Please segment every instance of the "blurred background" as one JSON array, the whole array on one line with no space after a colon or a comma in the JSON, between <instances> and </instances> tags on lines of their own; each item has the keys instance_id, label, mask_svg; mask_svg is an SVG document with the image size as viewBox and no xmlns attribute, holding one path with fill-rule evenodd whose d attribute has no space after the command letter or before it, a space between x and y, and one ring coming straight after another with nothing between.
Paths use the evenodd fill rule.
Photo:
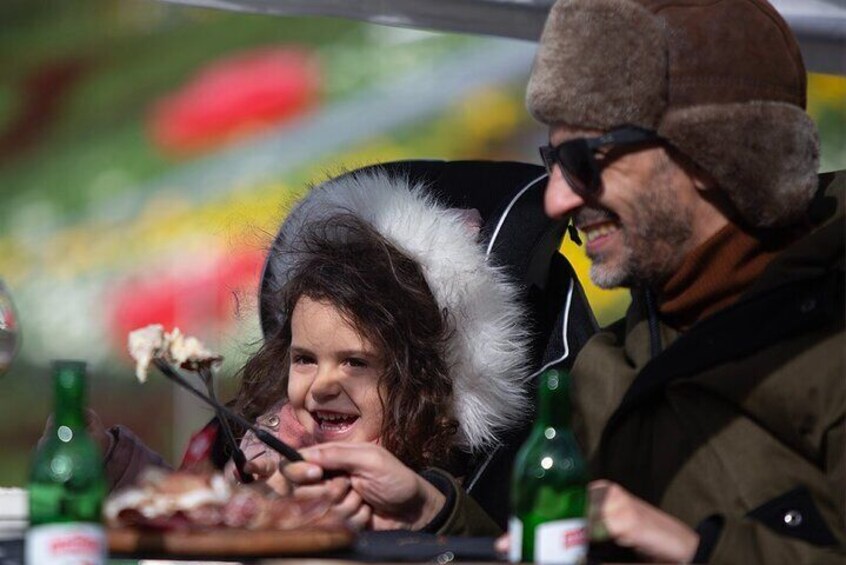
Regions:
<instances>
[{"instance_id":1,"label":"blurred background","mask_svg":"<svg viewBox=\"0 0 846 565\"><path fill-rule=\"evenodd\" d=\"M208 411L155 375L143 386L135 380L125 345L128 331L154 322L195 335L226 356L219 384L223 398L234 393L234 374L259 340L255 295L265 249L288 209L309 186L339 172L377 162L408 158L459 159L476 158L538 162L536 148L547 135L524 111L522 95L535 45L530 42L408 30L330 18L285 18L184 7L147 0L4 0L0 5L0 277L11 291L22 332L22 348L8 372L0 378L0 485L24 485L29 457L52 405L49 364L55 358L85 359L89 364L90 403L107 425L120 422L130 426L153 447L177 462L188 435L211 417ZM846 78L812 73L808 109L822 131L823 171L846 168ZM598 291L586 277L586 261L578 247L566 250L579 271L601 324L615 319L627 305L626 293Z\"/></svg>"}]
</instances>

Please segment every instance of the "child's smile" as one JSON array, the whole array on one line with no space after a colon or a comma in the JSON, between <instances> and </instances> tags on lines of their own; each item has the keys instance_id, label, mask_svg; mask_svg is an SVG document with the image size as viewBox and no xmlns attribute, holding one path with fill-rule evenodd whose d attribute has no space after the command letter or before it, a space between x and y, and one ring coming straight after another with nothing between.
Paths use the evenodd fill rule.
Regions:
<instances>
[{"instance_id":1,"label":"child's smile","mask_svg":"<svg viewBox=\"0 0 846 565\"><path fill-rule=\"evenodd\" d=\"M355 424L359 417L354 414L343 414L335 412L320 411L310 412L317 425L322 439L319 441L325 441L337 439L343 439L343 437Z\"/></svg>"}]
</instances>

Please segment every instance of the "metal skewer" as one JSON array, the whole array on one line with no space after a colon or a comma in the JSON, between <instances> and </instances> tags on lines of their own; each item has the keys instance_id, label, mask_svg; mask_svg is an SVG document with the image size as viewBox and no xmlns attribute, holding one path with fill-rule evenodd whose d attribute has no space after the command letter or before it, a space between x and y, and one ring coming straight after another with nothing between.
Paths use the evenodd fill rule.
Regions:
<instances>
[{"instance_id":1,"label":"metal skewer","mask_svg":"<svg viewBox=\"0 0 846 565\"><path fill-rule=\"evenodd\" d=\"M258 427L220 403L206 396L188 383L166 362L159 358L155 358L152 363L168 378L204 402L208 404L221 414L254 433L260 441L290 461L303 461L303 457L293 448L266 431Z\"/></svg>"}]
</instances>

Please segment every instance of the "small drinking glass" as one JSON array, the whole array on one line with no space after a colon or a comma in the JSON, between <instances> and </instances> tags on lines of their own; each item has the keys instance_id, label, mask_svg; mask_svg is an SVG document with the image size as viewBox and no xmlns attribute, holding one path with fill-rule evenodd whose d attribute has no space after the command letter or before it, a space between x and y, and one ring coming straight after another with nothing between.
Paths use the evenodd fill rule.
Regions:
<instances>
[{"instance_id":1,"label":"small drinking glass","mask_svg":"<svg viewBox=\"0 0 846 565\"><path fill-rule=\"evenodd\" d=\"M0 281L0 377L7 371L18 351L20 344L20 327L10 292L1 278Z\"/></svg>"}]
</instances>

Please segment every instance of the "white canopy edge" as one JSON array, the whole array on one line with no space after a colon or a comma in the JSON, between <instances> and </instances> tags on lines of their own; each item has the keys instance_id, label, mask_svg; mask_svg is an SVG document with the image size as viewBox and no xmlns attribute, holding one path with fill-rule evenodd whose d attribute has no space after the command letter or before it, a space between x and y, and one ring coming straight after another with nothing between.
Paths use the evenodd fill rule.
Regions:
<instances>
[{"instance_id":1,"label":"white canopy edge","mask_svg":"<svg viewBox=\"0 0 846 565\"><path fill-rule=\"evenodd\" d=\"M174 4L285 16L315 16L338 17L400 27L489 35L534 41L538 38L548 10L554 0L266 0L159 0ZM783 16L797 36L808 70L821 73L846 75L846 0L771 0L772 4Z\"/></svg>"}]
</instances>

